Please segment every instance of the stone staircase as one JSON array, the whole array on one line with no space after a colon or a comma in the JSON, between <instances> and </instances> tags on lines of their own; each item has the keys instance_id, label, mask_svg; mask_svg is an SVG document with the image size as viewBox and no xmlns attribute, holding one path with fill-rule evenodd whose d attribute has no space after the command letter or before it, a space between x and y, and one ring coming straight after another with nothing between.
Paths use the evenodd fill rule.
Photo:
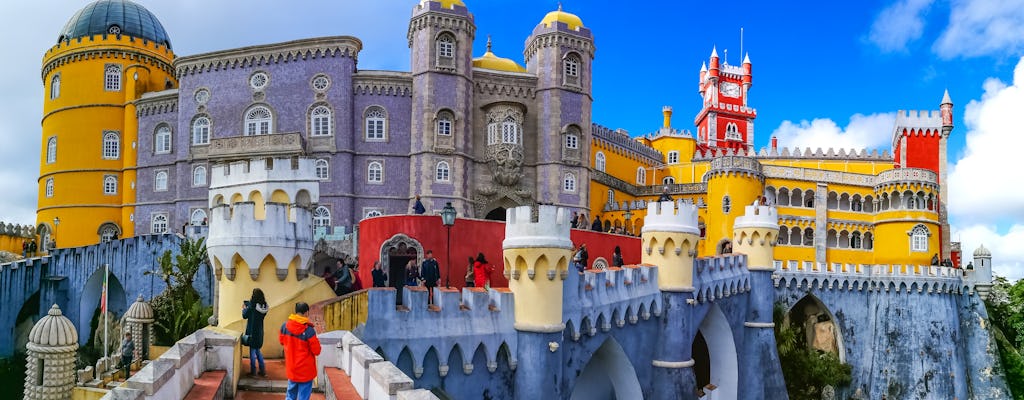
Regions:
<instances>
[{"instance_id":1,"label":"stone staircase","mask_svg":"<svg viewBox=\"0 0 1024 400\"><path fill-rule=\"evenodd\" d=\"M283 359L269 359L265 360L267 376L258 376L254 377L246 375L249 371L249 358L243 358L242 363L243 375L238 384L238 391L235 397L236 400L260 400L285 399L285 393L288 383ZM322 388L314 387L311 399L316 400L332 399L345 400L360 400L361 399L350 384L347 389L343 388L330 395L324 393Z\"/></svg>"}]
</instances>

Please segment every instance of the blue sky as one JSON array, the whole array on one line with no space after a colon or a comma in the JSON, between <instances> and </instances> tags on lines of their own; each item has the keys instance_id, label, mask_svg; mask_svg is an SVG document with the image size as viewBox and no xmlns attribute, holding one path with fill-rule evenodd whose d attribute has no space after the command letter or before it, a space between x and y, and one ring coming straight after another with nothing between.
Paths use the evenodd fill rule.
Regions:
<instances>
[{"instance_id":1,"label":"blue sky","mask_svg":"<svg viewBox=\"0 0 1024 400\"><path fill-rule=\"evenodd\" d=\"M963 239L968 255L981 242L993 249L998 270L1005 275L1024 277L1024 187L1015 173L1024 132L1018 116L1024 108L1024 0L915 0L843 2L815 1L774 2L737 0L723 4L683 1L628 2L565 0L562 8L578 15L594 33L597 50L594 65L594 121L611 128L625 128L637 136L658 128L663 104L675 107L674 127L690 129L699 105L696 74L714 46L734 64L741 60L739 30L744 27L744 49L753 60L754 80L749 104L758 109L755 146L761 148L777 133L781 146L877 148L889 151L894 111L901 109L937 109L943 90L948 88L954 101L957 124L950 141L950 209L955 235ZM407 23L415 0L281 2L268 0L171 1L139 0L162 20L178 55L327 35L353 35L364 41L359 68L408 70ZM5 71L0 78L0 171L0 221L30 224L34 220L40 141L39 122L43 91L39 73L40 59L68 18L87 1L4 2L1 14L17 16L0 27L0 54L5 54ZM557 1L503 0L466 0L477 26L474 55L483 54L488 34L492 35L495 54L522 62L524 41L544 15L557 7Z\"/></svg>"}]
</instances>

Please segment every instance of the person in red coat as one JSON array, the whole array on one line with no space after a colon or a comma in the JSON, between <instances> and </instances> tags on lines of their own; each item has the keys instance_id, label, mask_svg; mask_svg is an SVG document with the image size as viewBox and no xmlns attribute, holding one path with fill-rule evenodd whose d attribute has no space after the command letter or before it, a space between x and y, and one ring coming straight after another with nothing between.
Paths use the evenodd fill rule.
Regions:
<instances>
[{"instance_id":1,"label":"person in red coat","mask_svg":"<svg viewBox=\"0 0 1024 400\"><path fill-rule=\"evenodd\" d=\"M487 263L486 259L483 253L479 253L474 264L474 287L481 287L490 288L490 276L493 271L493 267Z\"/></svg>"},{"instance_id":2,"label":"person in red coat","mask_svg":"<svg viewBox=\"0 0 1024 400\"><path fill-rule=\"evenodd\" d=\"M321 347L312 324L306 316L309 310L308 304L300 302L295 304L295 313L290 315L287 321L282 325L279 336L279 340L284 349L286 372L288 383L286 394L286 400L308 400L311 396L312 382L317 376L316 357L321 353Z\"/></svg>"}]
</instances>

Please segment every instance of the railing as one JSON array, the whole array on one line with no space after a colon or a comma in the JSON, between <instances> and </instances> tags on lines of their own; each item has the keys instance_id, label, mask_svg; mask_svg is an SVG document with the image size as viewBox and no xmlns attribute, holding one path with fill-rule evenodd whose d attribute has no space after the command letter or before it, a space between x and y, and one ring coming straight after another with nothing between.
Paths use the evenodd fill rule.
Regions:
<instances>
[{"instance_id":1,"label":"railing","mask_svg":"<svg viewBox=\"0 0 1024 400\"><path fill-rule=\"evenodd\" d=\"M601 171L593 170L590 175L594 180L609 187L632 196L655 196L661 194L666 186L669 190L669 194L673 195L694 194L702 194L707 192L707 183L683 183L663 185L638 186L627 182Z\"/></svg>"},{"instance_id":2,"label":"railing","mask_svg":"<svg viewBox=\"0 0 1024 400\"><path fill-rule=\"evenodd\" d=\"M888 183L909 182L919 182L935 184L939 181L936 173L930 170L915 168L897 168L881 172L877 177L875 181L875 186L881 186Z\"/></svg>"},{"instance_id":3,"label":"railing","mask_svg":"<svg viewBox=\"0 0 1024 400\"><path fill-rule=\"evenodd\" d=\"M350 331L367 321L368 313L368 289L364 289L317 303L311 305L309 315L318 333L340 330Z\"/></svg>"},{"instance_id":4,"label":"railing","mask_svg":"<svg viewBox=\"0 0 1024 400\"><path fill-rule=\"evenodd\" d=\"M956 268L930 265L890 264L877 265L867 264L817 263L806 261L802 262L795 260L774 260L775 272L802 273L814 274L818 273L827 274L842 274L864 276L922 277L958 279L962 277L962 270Z\"/></svg>"},{"instance_id":5,"label":"railing","mask_svg":"<svg viewBox=\"0 0 1024 400\"><path fill-rule=\"evenodd\" d=\"M711 160L710 169L711 172L722 171L746 171L758 174L762 174L762 166L758 161L750 157L734 156L724 156L722 157L718 157Z\"/></svg>"},{"instance_id":6,"label":"railing","mask_svg":"<svg viewBox=\"0 0 1024 400\"><path fill-rule=\"evenodd\" d=\"M302 135L297 132L292 133L279 133L264 135L240 136L230 137L211 140L208 151L208 156L212 158L227 158L244 156L248 158L263 156L288 156L301 154L304 150Z\"/></svg>"}]
</instances>

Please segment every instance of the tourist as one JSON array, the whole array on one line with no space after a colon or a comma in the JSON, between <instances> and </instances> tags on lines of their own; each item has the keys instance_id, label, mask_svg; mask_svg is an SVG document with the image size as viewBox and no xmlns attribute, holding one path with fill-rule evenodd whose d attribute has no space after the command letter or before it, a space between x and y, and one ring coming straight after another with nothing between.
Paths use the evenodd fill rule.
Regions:
<instances>
[{"instance_id":1,"label":"tourist","mask_svg":"<svg viewBox=\"0 0 1024 400\"><path fill-rule=\"evenodd\" d=\"M940 265L939 258L937 253L935 253L931 259L931 261L930 265L935 266L936 266Z\"/></svg>"},{"instance_id":2,"label":"tourist","mask_svg":"<svg viewBox=\"0 0 1024 400\"><path fill-rule=\"evenodd\" d=\"M599 216L595 216L595 217L591 226L591 230L593 231L600 232L602 231L602 221L601 221Z\"/></svg>"},{"instance_id":3,"label":"tourist","mask_svg":"<svg viewBox=\"0 0 1024 400\"><path fill-rule=\"evenodd\" d=\"M359 274L358 269L358 261L354 260L352 264L349 265L349 270L351 274L352 278L352 283L350 292L360 291L363 287Z\"/></svg>"},{"instance_id":4,"label":"tourist","mask_svg":"<svg viewBox=\"0 0 1024 400\"><path fill-rule=\"evenodd\" d=\"M588 264L589 256L587 249L586 243L581 244L578 252L579 256L579 263L578 268L579 272L582 272L588 268Z\"/></svg>"},{"instance_id":5,"label":"tourist","mask_svg":"<svg viewBox=\"0 0 1024 400\"><path fill-rule=\"evenodd\" d=\"M416 196L414 205L413 210L415 214L423 214L427 211L426 210L420 199L420 196Z\"/></svg>"},{"instance_id":6,"label":"tourist","mask_svg":"<svg viewBox=\"0 0 1024 400\"><path fill-rule=\"evenodd\" d=\"M22 247L22 258L23 258L27 257L28 251L28 242L27 240L23 240Z\"/></svg>"},{"instance_id":7,"label":"tourist","mask_svg":"<svg viewBox=\"0 0 1024 400\"><path fill-rule=\"evenodd\" d=\"M28 252L30 257L35 257L37 250L37 245L34 239L29 242L28 248Z\"/></svg>"},{"instance_id":8,"label":"tourist","mask_svg":"<svg viewBox=\"0 0 1024 400\"><path fill-rule=\"evenodd\" d=\"M572 213L571 224L571 228L573 229L577 228L577 223L578 215L576 211L573 211Z\"/></svg>"},{"instance_id":9,"label":"tourist","mask_svg":"<svg viewBox=\"0 0 1024 400\"><path fill-rule=\"evenodd\" d=\"M334 274L334 275L337 280L335 291L336 295L340 296L351 292L354 282L351 271L349 269L348 265L343 262L339 258L336 262L337 269Z\"/></svg>"},{"instance_id":10,"label":"tourist","mask_svg":"<svg viewBox=\"0 0 1024 400\"><path fill-rule=\"evenodd\" d=\"M667 201L670 202L674 199L670 196L669 192L669 188L668 186L664 186L663 191L658 200L659 202L663 202Z\"/></svg>"},{"instance_id":11,"label":"tourist","mask_svg":"<svg viewBox=\"0 0 1024 400\"><path fill-rule=\"evenodd\" d=\"M428 291L428 305L434 304L433 291L437 287L440 276L438 263L433 256L432 250L427 250L425 258L421 265L420 274L424 283L424 285Z\"/></svg>"},{"instance_id":12,"label":"tourist","mask_svg":"<svg viewBox=\"0 0 1024 400\"><path fill-rule=\"evenodd\" d=\"M388 279L388 274L382 269L380 261L375 261L371 273L373 281L373 287L385 287Z\"/></svg>"},{"instance_id":13,"label":"tourist","mask_svg":"<svg viewBox=\"0 0 1024 400\"><path fill-rule=\"evenodd\" d=\"M125 331L124 339L121 344L120 352L121 356L120 360L119 369L123 369L125 380L130 376L131 363L132 365L134 354L134 345L130 331Z\"/></svg>"},{"instance_id":14,"label":"tourist","mask_svg":"<svg viewBox=\"0 0 1024 400\"><path fill-rule=\"evenodd\" d=\"M249 376L257 376L257 361L259 366L258 375L265 377L266 373L265 361L261 350L264 340L264 320L269 308L262 290L258 288L254 288L252 292L250 300L243 302L242 318L247 320L243 344L249 346L249 353L250 369Z\"/></svg>"},{"instance_id":15,"label":"tourist","mask_svg":"<svg viewBox=\"0 0 1024 400\"><path fill-rule=\"evenodd\" d=\"M473 266L474 272L474 287L483 287L489 290L490 288L490 276L493 270L493 268L488 263L483 253L478 253L478 255Z\"/></svg>"},{"instance_id":16,"label":"tourist","mask_svg":"<svg viewBox=\"0 0 1024 400\"><path fill-rule=\"evenodd\" d=\"M286 393L286 400L310 400L312 388L312 381L317 377L317 366L316 357L321 353L321 347L312 324L307 317L309 306L303 301L295 304L295 313L290 315L287 321L280 328L279 341L284 349L285 364L288 383Z\"/></svg>"},{"instance_id":17,"label":"tourist","mask_svg":"<svg viewBox=\"0 0 1024 400\"><path fill-rule=\"evenodd\" d=\"M621 267L624 265L623 258L622 258L620 246L615 246L614 249L612 259L612 263L614 267Z\"/></svg>"},{"instance_id":18,"label":"tourist","mask_svg":"<svg viewBox=\"0 0 1024 400\"><path fill-rule=\"evenodd\" d=\"M471 255L468 258L468 263L466 268L465 279L465 287L475 287L474 270L474 259Z\"/></svg>"},{"instance_id":19,"label":"tourist","mask_svg":"<svg viewBox=\"0 0 1024 400\"><path fill-rule=\"evenodd\" d=\"M419 286L420 280L419 272L416 266L416 259L412 259L407 262L405 273L405 286Z\"/></svg>"},{"instance_id":20,"label":"tourist","mask_svg":"<svg viewBox=\"0 0 1024 400\"><path fill-rule=\"evenodd\" d=\"M335 272L330 265L325 266L324 270L321 276L331 289L332 291L336 291L337 281L335 276Z\"/></svg>"}]
</instances>

